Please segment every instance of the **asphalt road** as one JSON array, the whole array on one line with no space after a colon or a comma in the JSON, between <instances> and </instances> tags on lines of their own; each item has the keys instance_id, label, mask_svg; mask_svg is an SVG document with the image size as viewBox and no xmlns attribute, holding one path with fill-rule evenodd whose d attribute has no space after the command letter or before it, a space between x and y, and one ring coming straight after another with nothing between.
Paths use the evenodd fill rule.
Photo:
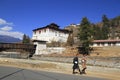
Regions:
<instances>
[{"instance_id":1,"label":"asphalt road","mask_svg":"<svg viewBox=\"0 0 120 80\"><path fill-rule=\"evenodd\" d=\"M18 68L8 67L0 66L0 80L106 80L106 79L91 77L89 77L81 75L66 74L58 73L49 72L41 71L37 71L24 69Z\"/></svg>"}]
</instances>

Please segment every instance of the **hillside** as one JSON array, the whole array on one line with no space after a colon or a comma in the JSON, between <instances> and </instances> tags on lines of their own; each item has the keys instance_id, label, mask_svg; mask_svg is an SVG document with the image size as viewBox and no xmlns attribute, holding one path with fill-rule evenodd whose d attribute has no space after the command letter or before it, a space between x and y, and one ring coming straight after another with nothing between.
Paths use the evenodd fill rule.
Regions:
<instances>
[{"instance_id":1,"label":"hillside","mask_svg":"<svg viewBox=\"0 0 120 80\"><path fill-rule=\"evenodd\" d=\"M22 41L20 39L8 36L4 35L0 35L0 42L3 43L9 43L18 42Z\"/></svg>"},{"instance_id":2,"label":"hillside","mask_svg":"<svg viewBox=\"0 0 120 80\"><path fill-rule=\"evenodd\" d=\"M98 40L111 39L120 39L120 16L117 16L117 17L110 19L109 20L106 16L107 20L106 22L105 20L105 22L101 20L101 22L95 23L89 23L91 24L90 27L92 31L92 35L94 40ZM73 31L73 36L76 40L75 36L76 38L78 35L80 24L72 24L70 25L65 27L65 29L72 31Z\"/></svg>"}]
</instances>

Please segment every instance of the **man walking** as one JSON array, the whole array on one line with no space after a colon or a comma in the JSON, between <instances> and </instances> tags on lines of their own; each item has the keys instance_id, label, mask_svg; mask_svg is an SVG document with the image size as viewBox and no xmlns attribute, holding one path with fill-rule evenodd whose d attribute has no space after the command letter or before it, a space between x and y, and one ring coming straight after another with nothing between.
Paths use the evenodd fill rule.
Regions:
<instances>
[{"instance_id":1,"label":"man walking","mask_svg":"<svg viewBox=\"0 0 120 80\"><path fill-rule=\"evenodd\" d=\"M85 70L87 69L86 65L87 59L86 60L86 55L84 54L81 60L81 64L83 69L82 70L82 74L86 74Z\"/></svg>"},{"instance_id":2,"label":"man walking","mask_svg":"<svg viewBox=\"0 0 120 80\"><path fill-rule=\"evenodd\" d=\"M73 74L75 74L75 70L77 69L80 73L81 75L81 72L79 66L78 54L77 53L73 60Z\"/></svg>"}]
</instances>

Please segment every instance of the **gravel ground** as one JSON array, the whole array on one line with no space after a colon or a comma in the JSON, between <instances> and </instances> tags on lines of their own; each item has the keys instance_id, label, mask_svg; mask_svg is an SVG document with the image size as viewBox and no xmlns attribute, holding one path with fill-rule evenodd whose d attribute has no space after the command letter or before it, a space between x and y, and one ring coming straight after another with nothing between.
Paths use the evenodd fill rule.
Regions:
<instances>
[{"instance_id":1,"label":"gravel ground","mask_svg":"<svg viewBox=\"0 0 120 80\"><path fill-rule=\"evenodd\" d=\"M92 58L88 57L87 61L87 65L96 66L107 67L112 68L116 68L120 69L120 58L119 57L105 58L99 58L95 57L97 58ZM31 59L46 61L60 62L65 63L72 63L73 59L73 57L39 57L35 56ZM78 59L81 60L81 58ZM79 62L80 62L80 61L79 60Z\"/></svg>"},{"instance_id":2,"label":"gravel ground","mask_svg":"<svg viewBox=\"0 0 120 80\"><path fill-rule=\"evenodd\" d=\"M120 57L106 57L108 58L104 57L91 57L89 56L87 60L87 65L96 66L107 67L112 68L116 68L120 69ZM58 56L54 57L40 56L33 56L32 59L37 60L48 61L57 62L68 63L72 63L73 59L73 57L60 57ZM20 55L16 53L12 54L14 53L8 54L6 54L0 53L0 57L2 58L6 57L11 58L20 58ZM79 63L81 59L79 56Z\"/></svg>"}]
</instances>

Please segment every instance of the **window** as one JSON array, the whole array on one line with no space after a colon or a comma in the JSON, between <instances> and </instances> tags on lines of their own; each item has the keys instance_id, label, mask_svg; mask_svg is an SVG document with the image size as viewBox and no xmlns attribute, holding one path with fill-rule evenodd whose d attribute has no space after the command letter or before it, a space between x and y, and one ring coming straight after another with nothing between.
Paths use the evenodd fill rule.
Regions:
<instances>
[{"instance_id":1,"label":"window","mask_svg":"<svg viewBox=\"0 0 120 80\"><path fill-rule=\"evenodd\" d=\"M36 31L34 31L34 34L36 34Z\"/></svg>"},{"instance_id":2,"label":"window","mask_svg":"<svg viewBox=\"0 0 120 80\"><path fill-rule=\"evenodd\" d=\"M39 34L41 34L41 30L39 30Z\"/></svg>"},{"instance_id":3,"label":"window","mask_svg":"<svg viewBox=\"0 0 120 80\"><path fill-rule=\"evenodd\" d=\"M46 32L46 29L44 29L44 32Z\"/></svg>"},{"instance_id":4,"label":"window","mask_svg":"<svg viewBox=\"0 0 120 80\"><path fill-rule=\"evenodd\" d=\"M57 36L57 32L55 32L55 36Z\"/></svg>"}]
</instances>

